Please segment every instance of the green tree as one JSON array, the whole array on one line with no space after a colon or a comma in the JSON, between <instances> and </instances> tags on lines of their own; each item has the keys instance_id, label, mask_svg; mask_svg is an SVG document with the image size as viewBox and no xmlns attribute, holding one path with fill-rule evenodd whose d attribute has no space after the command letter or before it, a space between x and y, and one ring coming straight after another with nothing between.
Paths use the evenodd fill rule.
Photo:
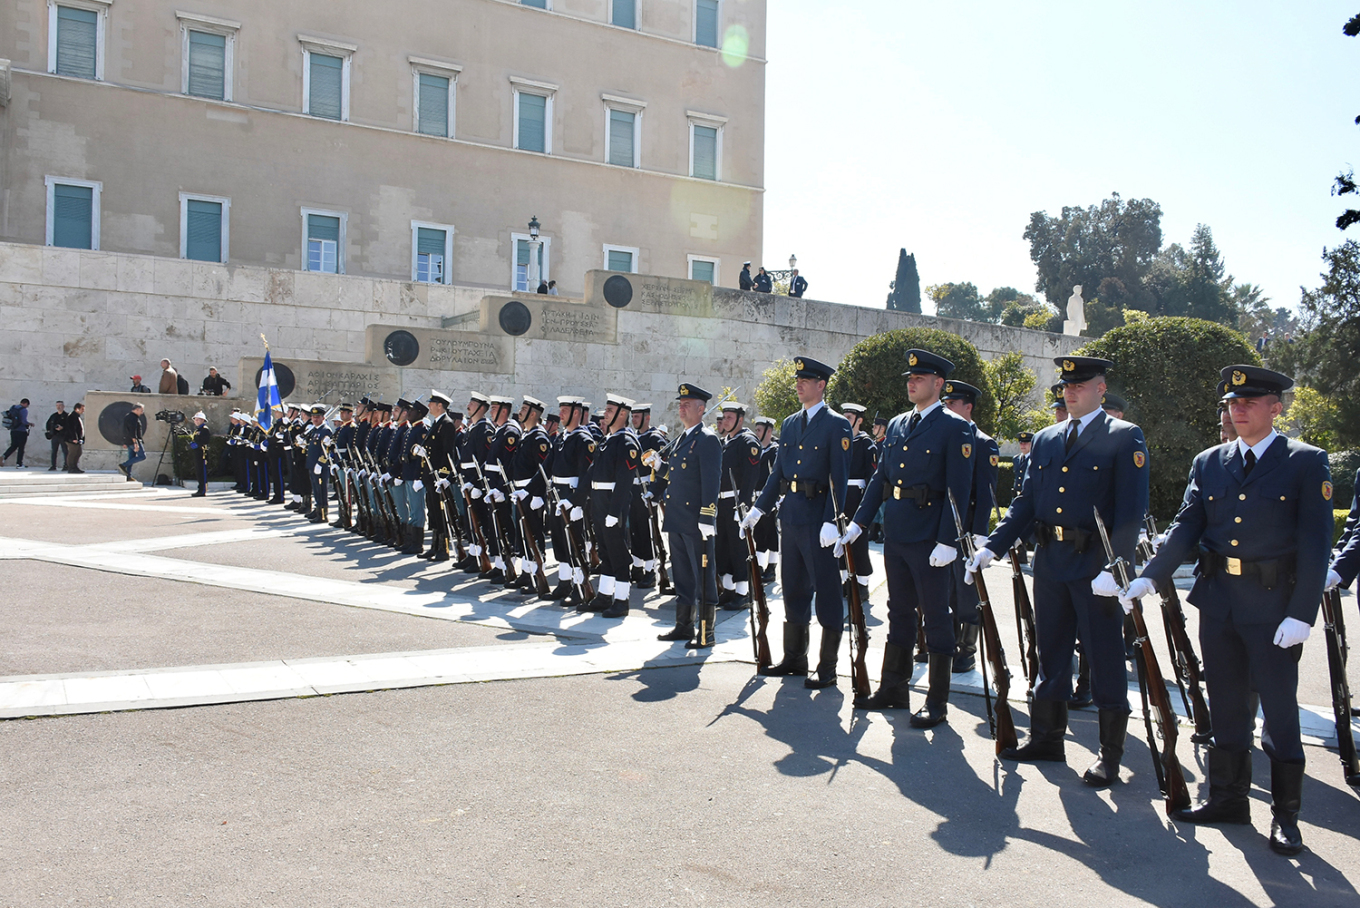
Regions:
<instances>
[{"instance_id":1,"label":"green tree","mask_svg":"<svg viewBox=\"0 0 1360 908\"><path fill-rule=\"evenodd\" d=\"M1225 278L1225 268L1209 227L1198 223L1192 236L1184 285L1186 294L1185 315L1235 327L1238 315L1232 308L1232 277Z\"/></svg>"},{"instance_id":2,"label":"green tree","mask_svg":"<svg viewBox=\"0 0 1360 908\"><path fill-rule=\"evenodd\" d=\"M906 351L913 348L928 350L949 360L956 365L951 377L974 385L984 392L974 408L974 420L990 435L995 429L996 402L989 390L988 376L983 361L973 345L957 335L937 329L909 328L885 332L868 338L856 344L841 362L827 389L827 398L834 408L845 402L855 402L865 405L869 414L877 413L890 418L913 407L907 396L907 381L903 374L907 370Z\"/></svg>"},{"instance_id":3,"label":"green tree","mask_svg":"<svg viewBox=\"0 0 1360 908\"><path fill-rule=\"evenodd\" d=\"M795 368L792 360L780 359L763 372L761 380L753 394L759 414L773 418L777 425L801 408L795 392Z\"/></svg>"},{"instance_id":4,"label":"green tree","mask_svg":"<svg viewBox=\"0 0 1360 908\"><path fill-rule=\"evenodd\" d=\"M1128 297L1125 307L1149 309L1152 302L1143 289L1143 281L1162 243L1161 207L1150 199L1124 201L1116 192L1097 207L1063 207L1061 216L1055 218L1042 211L1034 212L1022 237L1030 242L1030 253L1038 274L1036 287L1050 303L1061 308L1071 294L1073 286L1079 284L1089 293L1100 293L1101 282L1109 277L1121 281Z\"/></svg>"},{"instance_id":5,"label":"green tree","mask_svg":"<svg viewBox=\"0 0 1360 908\"><path fill-rule=\"evenodd\" d=\"M891 292L888 297L887 308L891 310L921 314L921 292L920 281L914 254L908 255L903 247L900 251L895 280L890 285Z\"/></svg>"},{"instance_id":6,"label":"green tree","mask_svg":"<svg viewBox=\"0 0 1360 908\"><path fill-rule=\"evenodd\" d=\"M989 321L987 307L981 298L977 287L971 282L963 283L948 283L926 287L926 294L934 301L937 317L976 321Z\"/></svg>"},{"instance_id":7,"label":"green tree","mask_svg":"<svg viewBox=\"0 0 1360 908\"><path fill-rule=\"evenodd\" d=\"M1093 298L1086 301L1085 310L1087 326L1082 333L1088 337L1100 337L1114 328L1122 326L1125 322L1125 310L1117 305L1108 305L1099 298Z\"/></svg>"},{"instance_id":8,"label":"green tree","mask_svg":"<svg viewBox=\"0 0 1360 908\"><path fill-rule=\"evenodd\" d=\"M1360 446L1360 370L1356 365L1360 360L1360 243L1350 239L1340 246L1324 252L1323 258L1328 266L1321 287L1304 292L1301 305L1306 334L1292 345L1274 341L1268 353L1272 367L1285 371L1330 398L1336 404L1335 443L1347 447Z\"/></svg>"},{"instance_id":9,"label":"green tree","mask_svg":"<svg viewBox=\"0 0 1360 908\"><path fill-rule=\"evenodd\" d=\"M1033 409L1030 400L1037 381L1037 375L1024 365L1024 355L1017 351L1012 351L984 363L988 382L986 386L995 400L995 437L1002 440L1013 440L1023 431L1035 431L1051 421L1046 412ZM1041 420L1036 420L1036 414L1042 416Z\"/></svg>"},{"instance_id":10,"label":"green tree","mask_svg":"<svg viewBox=\"0 0 1360 908\"><path fill-rule=\"evenodd\" d=\"M1276 421L1276 428L1281 432L1328 451L1340 451L1335 430L1337 424L1338 412L1336 402L1314 389L1304 385L1296 385L1287 408Z\"/></svg>"}]
</instances>

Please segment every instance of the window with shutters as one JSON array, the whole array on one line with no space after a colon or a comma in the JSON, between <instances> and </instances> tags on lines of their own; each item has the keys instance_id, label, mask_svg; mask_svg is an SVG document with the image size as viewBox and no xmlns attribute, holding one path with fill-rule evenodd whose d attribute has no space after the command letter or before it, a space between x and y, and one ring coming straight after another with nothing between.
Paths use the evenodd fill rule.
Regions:
<instances>
[{"instance_id":1,"label":"window with shutters","mask_svg":"<svg viewBox=\"0 0 1360 908\"><path fill-rule=\"evenodd\" d=\"M186 193L181 192L179 196L180 204L180 257L191 261L228 262L230 198Z\"/></svg>"},{"instance_id":2,"label":"window with shutters","mask_svg":"<svg viewBox=\"0 0 1360 908\"><path fill-rule=\"evenodd\" d=\"M513 146L518 149L548 154L552 154L552 141L553 99L558 86L511 76L514 96L513 120L514 124Z\"/></svg>"},{"instance_id":3,"label":"window with shutters","mask_svg":"<svg viewBox=\"0 0 1360 908\"><path fill-rule=\"evenodd\" d=\"M696 0L695 13L695 43L702 46L715 48L719 47L719 16L720 0Z\"/></svg>"},{"instance_id":4,"label":"window with shutters","mask_svg":"<svg viewBox=\"0 0 1360 908\"><path fill-rule=\"evenodd\" d=\"M550 0L520 0L520 5L522 5L547 10L551 10L551 5Z\"/></svg>"},{"instance_id":5,"label":"window with shutters","mask_svg":"<svg viewBox=\"0 0 1360 908\"><path fill-rule=\"evenodd\" d=\"M418 282L447 284L451 282L450 267L452 242L454 231L453 225L437 224L412 221L412 246L413 250L412 279Z\"/></svg>"},{"instance_id":6,"label":"window with shutters","mask_svg":"<svg viewBox=\"0 0 1360 908\"><path fill-rule=\"evenodd\" d=\"M638 0L611 0L610 21L613 26L637 30L637 6Z\"/></svg>"},{"instance_id":7,"label":"window with shutters","mask_svg":"<svg viewBox=\"0 0 1360 908\"><path fill-rule=\"evenodd\" d=\"M53 0L48 0L48 72L78 78L102 80L104 76L103 52L110 0L77 0L67 3L58 3Z\"/></svg>"},{"instance_id":8,"label":"window with shutters","mask_svg":"<svg viewBox=\"0 0 1360 908\"><path fill-rule=\"evenodd\" d=\"M412 66L413 84L413 128L417 133L452 138L455 134L456 86L461 67L457 65L420 57L410 56L409 60Z\"/></svg>"},{"instance_id":9,"label":"window with shutters","mask_svg":"<svg viewBox=\"0 0 1360 908\"><path fill-rule=\"evenodd\" d=\"M606 162L613 165L636 168L641 166L640 155L642 113L647 105L644 101L608 94L601 94L606 106L605 117L606 132L605 137Z\"/></svg>"},{"instance_id":10,"label":"window with shutters","mask_svg":"<svg viewBox=\"0 0 1360 908\"><path fill-rule=\"evenodd\" d=\"M693 280L704 281L716 286L718 279L718 268L720 260L718 258L701 256L691 254L687 256L689 268L689 278Z\"/></svg>"},{"instance_id":11,"label":"window with shutters","mask_svg":"<svg viewBox=\"0 0 1360 908\"><path fill-rule=\"evenodd\" d=\"M512 290L524 292L537 291L537 286L530 286L529 270L530 254L530 237L526 234L512 233L511 237L514 250L514 257L512 261L512 277L511 286ZM550 280L550 258L551 238L540 236L538 252L539 266L539 280L545 282Z\"/></svg>"},{"instance_id":12,"label":"window with shutters","mask_svg":"<svg viewBox=\"0 0 1360 908\"><path fill-rule=\"evenodd\" d=\"M343 274L347 218L346 213L304 208L302 212L303 224L303 246L305 253L305 270L324 273Z\"/></svg>"},{"instance_id":13,"label":"window with shutters","mask_svg":"<svg viewBox=\"0 0 1360 908\"><path fill-rule=\"evenodd\" d=\"M299 36L304 55L303 78L304 113L333 120L348 121L350 116L350 75L353 55L358 47L313 37Z\"/></svg>"},{"instance_id":14,"label":"window with shutters","mask_svg":"<svg viewBox=\"0 0 1360 908\"><path fill-rule=\"evenodd\" d=\"M625 247L616 245L606 244L602 247L604 251L604 268L609 271L615 271L629 273L636 273L639 254L639 249L635 247Z\"/></svg>"},{"instance_id":15,"label":"window with shutters","mask_svg":"<svg viewBox=\"0 0 1360 908\"><path fill-rule=\"evenodd\" d=\"M692 121L690 131L691 146L690 151L690 175L697 178L712 180L719 180L719 166L721 127L713 125L707 125Z\"/></svg>"},{"instance_id":16,"label":"window with shutters","mask_svg":"<svg viewBox=\"0 0 1360 908\"><path fill-rule=\"evenodd\" d=\"M231 101L233 92L234 47L236 35L240 27L240 22L180 11L175 13L181 24L182 42L182 90L184 94L216 100Z\"/></svg>"},{"instance_id":17,"label":"window with shutters","mask_svg":"<svg viewBox=\"0 0 1360 908\"><path fill-rule=\"evenodd\" d=\"M71 248L97 250L100 242L100 198L103 183L49 176L45 179L47 199L46 245Z\"/></svg>"}]
</instances>

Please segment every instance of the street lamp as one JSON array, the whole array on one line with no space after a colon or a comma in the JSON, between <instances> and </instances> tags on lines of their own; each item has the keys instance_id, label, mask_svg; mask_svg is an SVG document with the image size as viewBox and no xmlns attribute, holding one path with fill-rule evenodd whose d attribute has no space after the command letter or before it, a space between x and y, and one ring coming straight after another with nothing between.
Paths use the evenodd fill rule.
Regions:
<instances>
[{"instance_id":1,"label":"street lamp","mask_svg":"<svg viewBox=\"0 0 1360 908\"><path fill-rule=\"evenodd\" d=\"M540 270L540 250L539 234L541 225L536 216L532 216L528 226L530 239L529 244L529 258L527 270L526 291L531 292L536 292L541 281Z\"/></svg>"},{"instance_id":2,"label":"street lamp","mask_svg":"<svg viewBox=\"0 0 1360 908\"><path fill-rule=\"evenodd\" d=\"M790 255L789 263L790 271L795 270L797 266L797 260L796 255Z\"/></svg>"}]
</instances>

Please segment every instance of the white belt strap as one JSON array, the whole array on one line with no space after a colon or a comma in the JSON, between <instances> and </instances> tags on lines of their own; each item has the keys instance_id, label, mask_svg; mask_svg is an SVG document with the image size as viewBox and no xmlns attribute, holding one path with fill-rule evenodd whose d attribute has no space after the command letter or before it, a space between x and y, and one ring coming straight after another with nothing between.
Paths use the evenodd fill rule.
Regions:
<instances>
[{"instance_id":1,"label":"white belt strap","mask_svg":"<svg viewBox=\"0 0 1360 908\"><path fill-rule=\"evenodd\" d=\"M592 482L592 488L596 490L615 490L615 482Z\"/></svg>"},{"instance_id":2,"label":"white belt strap","mask_svg":"<svg viewBox=\"0 0 1360 908\"><path fill-rule=\"evenodd\" d=\"M856 487L862 489L866 488L867 481L862 479L852 479L847 481L847 486Z\"/></svg>"},{"instance_id":3,"label":"white belt strap","mask_svg":"<svg viewBox=\"0 0 1360 908\"><path fill-rule=\"evenodd\" d=\"M532 481L533 477L514 481L514 486L517 488L523 488L528 486Z\"/></svg>"},{"instance_id":4,"label":"white belt strap","mask_svg":"<svg viewBox=\"0 0 1360 908\"><path fill-rule=\"evenodd\" d=\"M721 499L732 499L736 497L736 492L732 490L720 492L718 497L721 501Z\"/></svg>"}]
</instances>

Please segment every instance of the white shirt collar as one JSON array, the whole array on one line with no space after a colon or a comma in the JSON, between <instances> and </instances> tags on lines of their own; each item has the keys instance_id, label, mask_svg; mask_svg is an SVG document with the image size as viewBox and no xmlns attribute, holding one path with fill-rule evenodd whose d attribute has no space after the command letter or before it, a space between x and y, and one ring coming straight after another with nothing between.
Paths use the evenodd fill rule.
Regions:
<instances>
[{"instance_id":1,"label":"white shirt collar","mask_svg":"<svg viewBox=\"0 0 1360 908\"><path fill-rule=\"evenodd\" d=\"M1096 418L1103 413L1102 409L1098 408L1082 417L1078 418L1069 416L1067 421L1068 425L1063 429L1064 435L1070 430L1070 426L1075 420L1078 425L1078 435L1087 429Z\"/></svg>"},{"instance_id":2,"label":"white shirt collar","mask_svg":"<svg viewBox=\"0 0 1360 908\"><path fill-rule=\"evenodd\" d=\"M818 402L809 407L804 408L807 420L810 422L817 414L821 408L826 405L824 401L818 401Z\"/></svg>"},{"instance_id":3,"label":"white shirt collar","mask_svg":"<svg viewBox=\"0 0 1360 908\"><path fill-rule=\"evenodd\" d=\"M942 407L942 401L937 400L923 410L915 409L913 412L918 414L923 418L928 415L937 408Z\"/></svg>"},{"instance_id":4,"label":"white shirt collar","mask_svg":"<svg viewBox=\"0 0 1360 908\"><path fill-rule=\"evenodd\" d=\"M1279 433L1273 427L1271 431L1263 440L1252 446L1248 446L1244 439L1239 436L1236 443L1239 456L1245 461L1246 452L1249 450L1254 452L1258 461L1262 458Z\"/></svg>"}]
</instances>

